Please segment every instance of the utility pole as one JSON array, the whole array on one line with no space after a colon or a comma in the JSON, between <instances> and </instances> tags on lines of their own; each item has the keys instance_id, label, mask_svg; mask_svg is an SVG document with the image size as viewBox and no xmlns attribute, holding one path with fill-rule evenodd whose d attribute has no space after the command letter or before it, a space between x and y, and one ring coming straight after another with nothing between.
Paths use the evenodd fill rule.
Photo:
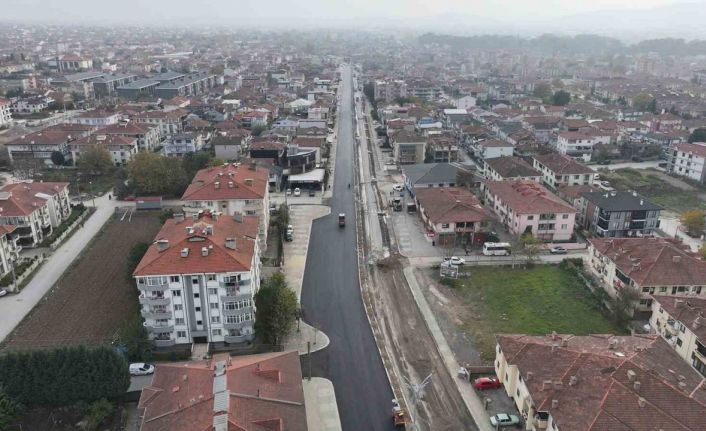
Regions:
<instances>
[{"instance_id":1,"label":"utility pole","mask_svg":"<svg viewBox=\"0 0 706 431\"><path fill-rule=\"evenodd\" d=\"M311 381L311 372L312 368L311 363L311 342L307 342L307 349L308 369L308 380Z\"/></svg>"}]
</instances>

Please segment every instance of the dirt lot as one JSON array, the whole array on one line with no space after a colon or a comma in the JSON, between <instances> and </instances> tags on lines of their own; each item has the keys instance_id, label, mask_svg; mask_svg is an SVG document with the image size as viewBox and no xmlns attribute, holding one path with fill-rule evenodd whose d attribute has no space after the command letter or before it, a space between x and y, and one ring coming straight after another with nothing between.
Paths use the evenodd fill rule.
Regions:
<instances>
[{"instance_id":1,"label":"dirt lot","mask_svg":"<svg viewBox=\"0 0 706 431\"><path fill-rule=\"evenodd\" d=\"M77 261L71 266L60 280L8 338L3 348L12 349L47 347L70 344L109 342L121 325L139 309L134 282L127 277L127 258L131 248L137 243L152 241L160 226L157 212L134 214L129 222L114 218L107 223Z\"/></svg>"}]
</instances>

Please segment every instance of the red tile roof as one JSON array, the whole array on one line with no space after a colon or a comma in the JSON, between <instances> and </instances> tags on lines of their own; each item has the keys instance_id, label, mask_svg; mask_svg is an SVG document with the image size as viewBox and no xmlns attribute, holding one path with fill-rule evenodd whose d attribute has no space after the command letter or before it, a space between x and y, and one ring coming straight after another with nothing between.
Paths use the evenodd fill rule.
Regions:
<instances>
[{"instance_id":1,"label":"red tile roof","mask_svg":"<svg viewBox=\"0 0 706 431\"><path fill-rule=\"evenodd\" d=\"M415 188L415 195L421 206L432 223L481 222L492 218L476 197L466 189L454 187L446 187L442 188Z\"/></svg>"},{"instance_id":2,"label":"red tile roof","mask_svg":"<svg viewBox=\"0 0 706 431\"><path fill-rule=\"evenodd\" d=\"M653 297L659 304L670 316L679 321L692 331L702 342L706 342L706 321L703 320L706 313L706 299L691 297L678 297L662 295L653 295Z\"/></svg>"},{"instance_id":3,"label":"red tile roof","mask_svg":"<svg viewBox=\"0 0 706 431\"><path fill-rule=\"evenodd\" d=\"M3 197L0 197L0 216L27 216L42 206L46 205L47 200L36 195L43 194L53 196L68 187L69 183L59 182L45 182L43 183L18 183L8 184L0 188Z\"/></svg>"},{"instance_id":4,"label":"red tile roof","mask_svg":"<svg viewBox=\"0 0 706 431\"><path fill-rule=\"evenodd\" d=\"M133 135L140 135L148 133L152 128L158 127L154 125L152 126L147 124L132 122L133 121L122 124L121 123L109 125L100 129L96 131L96 134L110 134Z\"/></svg>"},{"instance_id":5,"label":"red tile roof","mask_svg":"<svg viewBox=\"0 0 706 431\"><path fill-rule=\"evenodd\" d=\"M249 199L264 199L267 192L269 173L266 169L256 166L231 163L220 166L199 170L183 195L181 200L194 201Z\"/></svg>"},{"instance_id":6,"label":"red tile roof","mask_svg":"<svg viewBox=\"0 0 706 431\"><path fill-rule=\"evenodd\" d=\"M127 137L123 135L119 135L101 134L97 133L74 141L70 144L72 147L77 146L82 146L99 145L108 147L117 146L137 146L137 139L133 137Z\"/></svg>"},{"instance_id":7,"label":"red tile roof","mask_svg":"<svg viewBox=\"0 0 706 431\"><path fill-rule=\"evenodd\" d=\"M681 244L672 239L660 238L593 238L588 241L594 246L596 250L615 262L616 266L640 286L663 286L682 285L686 286L701 285L706 285L706 262L696 257Z\"/></svg>"},{"instance_id":8,"label":"red tile roof","mask_svg":"<svg viewBox=\"0 0 706 431\"><path fill-rule=\"evenodd\" d=\"M497 196L517 214L561 213L575 213L576 209L553 194L543 186L531 180L517 180L515 181L484 181L484 186L489 189L492 194Z\"/></svg>"},{"instance_id":9,"label":"red tile roof","mask_svg":"<svg viewBox=\"0 0 706 431\"><path fill-rule=\"evenodd\" d=\"M25 135L8 143L7 145L60 145L68 142L73 139L82 135L81 132L53 130L42 130Z\"/></svg>"},{"instance_id":10,"label":"red tile roof","mask_svg":"<svg viewBox=\"0 0 706 431\"><path fill-rule=\"evenodd\" d=\"M241 221L237 221L232 217L224 215L217 216L202 212L197 221L187 216L182 222L175 219L167 220L135 270L134 275L138 276L197 273L247 272L251 269L258 229L258 218L254 216L244 216ZM235 248L226 247L226 239L235 238ZM167 241L165 250L159 251L160 241ZM181 254L183 249L189 249L188 255L183 258ZM203 246L209 249L206 257L202 255Z\"/></svg>"},{"instance_id":11,"label":"red tile roof","mask_svg":"<svg viewBox=\"0 0 706 431\"><path fill-rule=\"evenodd\" d=\"M226 354L217 355L210 360L163 364L157 364L152 385L144 389L138 406L145 409L141 431L204 431L213 429L214 416L227 415L228 430L247 431L307 431L305 402L302 385L301 365L297 351L230 357ZM217 363L225 361L225 388L228 392L226 411L214 413L214 383Z\"/></svg>"},{"instance_id":12,"label":"red tile roof","mask_svg":"<svg viewBox=\"0 0 706 431\"><path fill-rule=\"evenodd\" d=\"M594 170L574 160L568 156L556 153L551 153L547 154L534 156L534 159L556 174L562 175L569 174L567 175L576 174L590 174L595 172Z\"/></svg>"},{"instance_id":13,"label":"red tile roof","mask_svg":"<svg viewBox=\"0 0 706 431\"><path fill-rule=\"evenodd\" d=\"M654 335L613 337L608 335L573 336L569 335L544 336L501 335L496 338L508 363L517 366L537 411L549 411L560 430L588 431L703 430L703 418L706 413L706 396L703 391L704 379L660 337ZM610 348L611 338L616 343L614 348Z\"/></svg>"},{"instance_id":14,"label":"red tile roof","mask_svg":"<svg viewBox=\"0 0 706 431\"><path fill-rule=\"evenodd\" d=\"M673 146L678 150L684 152L688 154L693 154L699 157L706 158L706 143L680 143Z\"/></svg>"}]
</instances>

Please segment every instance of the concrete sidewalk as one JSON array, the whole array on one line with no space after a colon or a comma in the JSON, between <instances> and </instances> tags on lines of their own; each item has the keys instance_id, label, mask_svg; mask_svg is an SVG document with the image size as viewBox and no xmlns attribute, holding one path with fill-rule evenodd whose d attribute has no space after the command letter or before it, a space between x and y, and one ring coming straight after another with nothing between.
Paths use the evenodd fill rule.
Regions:
<instances>
[{"instance_id":1,"label":"concrete sidewalk","mask_svg":"<svg viewBox=\"0 0 706 431\"><path fill-rule=\"evenodd\" d=\"M469 382L455 377L461 365L457 361L441 330L431 309L419 286L414 272L414 268L408 266L403 271L417 305L425 320L425 322L437 345L438 350L444 361L444 364L451 375L467 407L480 431L493 431L493 427L490 425L489 416L484 408L481 400Z\"/></svg>"},{"instance_id":2,"label":"concrete sidewalk","mask_svg":"<svg viewBox=\"0 0 706 431\"><path fill-rule=\"evenodd\" d=\"M95 198L96 210L84 223L83 227L78 227L73 234L67 241L51 254L30 281L20 293L9 295L0 301L0 313L2 317L0 325L0 342L4 340L33 308L55 284L71 264L81 253L86 246L100 230L109 218L113 215L115 206L120 203L108 199L108 193L103 196ZM90 206L91 201L85 202Z\"/></svg>"},{"instance_id":3,"label":"concrete sidewalk","mask_svg":"<svg viewBox=\"0 0 706 431\"><path fill-rule=\"evenodd\" d=\"M307 425L308 431L339 431L342 429L333 385L332 381L314 376L311 380L303 379L304 399L305 397Z\"/></svg>"}]
</instances>

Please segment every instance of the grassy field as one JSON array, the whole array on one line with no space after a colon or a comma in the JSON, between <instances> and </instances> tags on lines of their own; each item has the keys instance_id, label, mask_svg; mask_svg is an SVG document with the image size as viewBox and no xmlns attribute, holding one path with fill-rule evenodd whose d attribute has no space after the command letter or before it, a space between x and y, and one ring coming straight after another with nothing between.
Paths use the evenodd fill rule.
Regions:
<instances>
[{"instance_id":1,"label":"grassy field","mask_svg":"<svg viewBox=\"0 0 706 431\"><path fill-rule=\"evenodd\" d=\"M608 320L599 304L573 273L555 266L539 265L529 269L513 269L506 267L473 267L471 276L453 281L453 287L465 303L474 318L468 319L463 323L464 329L471 333L484 360L492 360L494 356L495 334L504 333L522 333L536 335L547 334L553 332L583 335L594 333L617 333L622 332Z\"/></svg>"},{"instance_id":2,"label":"grassy field","mask_svg":"<svg viewBox=\"0 0 706 431\"><path fill-rule=\"evenodd\" d=\"M668 183L654 174L650 174L649 171L641 171L627 168L613 171L602 170L600 173L601 178L610 182L611 186L619 190L634 190L643 195L653 202L666 208L680 213L691 209L698 208L706 209L706 203L698 197L699 191L693 190L683 190Z\"/></svg>"}]
</instances>

